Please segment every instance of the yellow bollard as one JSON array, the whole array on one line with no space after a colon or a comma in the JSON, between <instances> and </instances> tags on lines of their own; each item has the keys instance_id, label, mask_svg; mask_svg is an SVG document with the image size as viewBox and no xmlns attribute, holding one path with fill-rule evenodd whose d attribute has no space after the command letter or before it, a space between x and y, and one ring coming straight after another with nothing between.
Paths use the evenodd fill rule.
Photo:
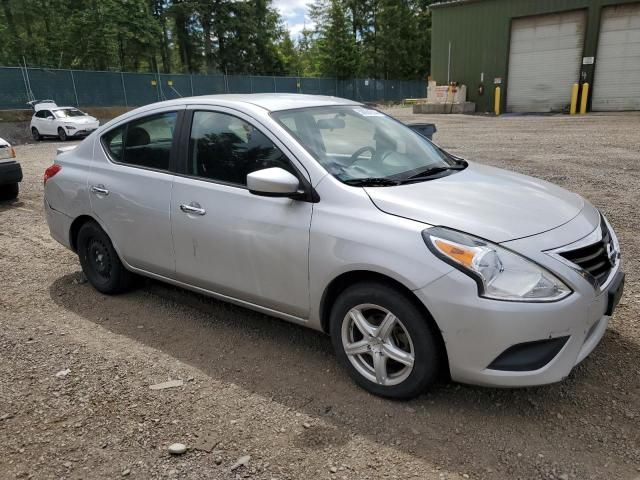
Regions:
<instances>
[{"instance_id":1,"label":"yellow bollard","mask_svg":"<svg viewBox=\"0 0 640 480\"><path fill-rule=\"evenodd\" d=\"M574 83L572 87L571 98L570 113L571 115L575 115L577 111L577 107L579 90L579 85L578 83Z\"/></svg>"},{"instance_id":2,"label":"yellow bollard","mask_svg":"<svg viewBox=\"0 0 640 480\"><path fill-rule=\"evenodd\" d=\"M589 85L588 83L584 83L582 87L581 105L580 110L580 114L586 114L587 112L587 103L589 91Z\"/></svg>"},{"instance_id":3,"label":"yellow bollard","mask_svg":"<svg viewBox=\"0 0 640 480\"><path fill-rule=\"evenodd\" d=\"M500 103L501 97L501 89L499 86L495 88L495 90L494 111L496 116L500 116L500 107L501 101Z\"/></svg>"}]
</instances>

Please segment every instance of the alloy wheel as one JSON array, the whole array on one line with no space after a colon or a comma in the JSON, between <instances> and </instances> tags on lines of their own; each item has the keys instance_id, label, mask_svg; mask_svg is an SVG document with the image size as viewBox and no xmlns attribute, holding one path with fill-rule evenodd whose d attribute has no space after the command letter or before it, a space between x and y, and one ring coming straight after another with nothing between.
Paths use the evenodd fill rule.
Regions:
<instances>
[{"instance_id":1,"label":"alloy wheel","mask_svg":"<svg viewBox=\"0 0 640 480\"><path fill-rule=\"evenodd\" d=\"M361 375L370 381L383 386L391 386L399 384L406 380L413 370L415 355L414 346L408 331L400 319L386 308L373 304L360 304L349 310L343 320L341 336L343 348L350 362Z\"/></svg>"}]
</instances>

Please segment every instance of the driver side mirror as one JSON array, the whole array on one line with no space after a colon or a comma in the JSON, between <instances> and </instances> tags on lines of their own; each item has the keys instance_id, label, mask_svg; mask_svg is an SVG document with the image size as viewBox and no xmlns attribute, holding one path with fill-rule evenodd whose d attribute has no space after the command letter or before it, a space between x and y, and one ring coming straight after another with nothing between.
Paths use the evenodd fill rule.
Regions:
<instances>
[{"instance_id":1,"label":"driver side mirror","mask_svg":"<svg viewBox=\"0 0 640 480\"><path fill-rule=\"evenodd\" d=\"M52 116L47 116L46 119L49 120L54 120L54 117Z\"/></svg>"},{"instance_id":2,"label":"driver side mirror","mask_svg":"<svg viewBox=\"0 0 640 480\"><path fill-rule=\"evenodd\" d=\"M247 186L251 194L262 196L277 197L295 197L300 195L300 183L299 179L290 173L283 169L278 167L274 167L256 171L247 175Z\"/></svg>"}]
</instances>

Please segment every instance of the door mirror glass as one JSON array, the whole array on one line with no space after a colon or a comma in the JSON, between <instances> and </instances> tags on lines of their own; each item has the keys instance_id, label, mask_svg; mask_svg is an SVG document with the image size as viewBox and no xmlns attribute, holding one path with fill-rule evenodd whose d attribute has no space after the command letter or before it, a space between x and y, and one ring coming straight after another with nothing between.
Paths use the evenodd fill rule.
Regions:
<instances>
[{"instance_id":1,"label":"door mirror glass","mask_svg":"<svg viewBox=\"0 0 640 480\"><path fill-rule=\"evenodd\" d=\"M300 183L297 177L283 169L278 167L263 169L247 174L247 186L250 192L257 195L270 196L279 197L277 196L287 197L297 193L300 187Z\"/></svg>"},{"instance_id":2,"label":"door mirror glass","mask_svg":"<svg viewBox=\"0 0 640 480\"><path fill-rule=\"evenodd\" d=\"M46 117L48 121L49 120L54 120L54 117L50 115Z\"/></svg>"}]
</instances>

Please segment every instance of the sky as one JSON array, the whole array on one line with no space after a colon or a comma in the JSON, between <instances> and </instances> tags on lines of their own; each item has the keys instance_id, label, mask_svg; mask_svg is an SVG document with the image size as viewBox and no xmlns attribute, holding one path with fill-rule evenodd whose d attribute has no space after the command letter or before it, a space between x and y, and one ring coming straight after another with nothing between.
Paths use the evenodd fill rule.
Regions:
<instances>
[{"instance_id":1,"label":"sky","mask_svg":"<svg viewBox=\"0 0 640 480\"><path fill-rule=\"evenodd\" d=\"M279 11L293 38L297 38L305 25L305 16L306 18L306 25L308 28L312 28L313 24L307 16L307 4L311 0L273 0L273 4Z\"/></svg>"}]
</instances>

